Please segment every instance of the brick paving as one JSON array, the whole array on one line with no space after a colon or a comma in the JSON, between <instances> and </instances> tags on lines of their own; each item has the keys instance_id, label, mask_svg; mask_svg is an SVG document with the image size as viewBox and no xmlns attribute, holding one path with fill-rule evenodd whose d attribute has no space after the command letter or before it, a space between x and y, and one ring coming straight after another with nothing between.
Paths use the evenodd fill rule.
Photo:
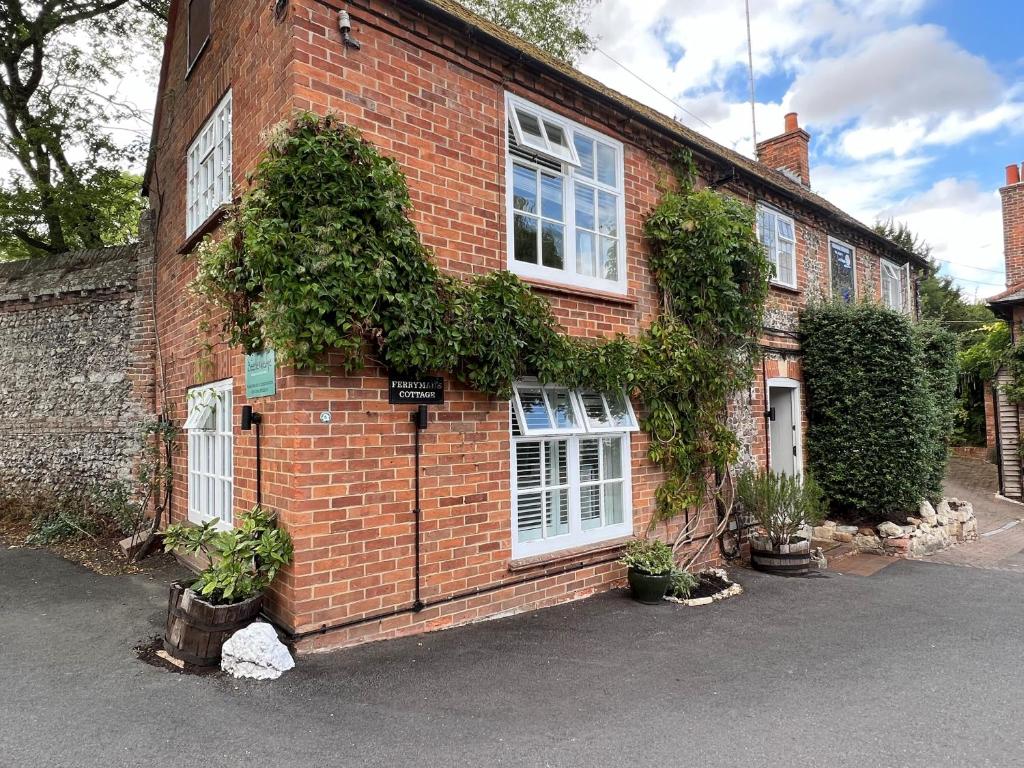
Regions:
<instances>
[{"instance_id":1,"label":"brick paving","mask_svg":"<svg viewBox=\"0 0 1024 768\"><path fill-rule=\"evenodd\" d=\"M1024 506L996 498L995 493L998 487L996 467L979 459L954 456L951 460L945 488L946 495L971 502L978 520L979 540L965 543L927 557L930 562L969 567L1024 573L1024 524L1011 525L1024 518Z\"/></svg>"}]
</instances>

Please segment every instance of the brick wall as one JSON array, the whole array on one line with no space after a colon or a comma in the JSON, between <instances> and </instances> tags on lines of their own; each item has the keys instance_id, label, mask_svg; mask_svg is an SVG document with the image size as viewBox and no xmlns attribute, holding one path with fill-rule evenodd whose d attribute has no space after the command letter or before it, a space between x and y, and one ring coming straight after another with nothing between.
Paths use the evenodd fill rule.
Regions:
<instances>
[{"instance_id":1,"label":"brick wall","mask_svg":"<svg viewBox=\"0 0 1024 768\"><path fill-rule=\"evenodd\" d=\"M0 392L0 505L31 509L60 497L73 497L103 486L129 479L137 455L139 429L152 413L153 332L149 299L142 278L150 274L151 249L133 246L59 255L29 261L0 264Z\"/></svg>"},{"instance_id":2,"label":"brick wall","mask_svg":"<svg viewBox=\"0 0 1024 768\"><path fill-rule=\"evenodd\" d=\"M211 42L188 80L184 80L184 35L172 24L165 91L174 93L160 116L151 195L159 198L157 229L158 318L163 376L161 400L168 415L181 424L187 388L201 380L234 379L235 424L245 398L241 355L201 329L205 311L186 290L195 268L184 238L184 156L189 141L229 85L234 92L234 183L240 193L260 151L259 133L296 109L337 112L401 166L409 182L415 225L442 269L467 276L506 267L504 91L511 91L624 142L628 293L624 298L537 284L568 333L583 337L635 336L655 317L659 298L648 267L642 224L656 201L672 147L567 85L396 2L347 2L359 51L342 46L335 18L342 3L293 0L279 22L263 3L216 6ZM408 409L387 405L385 372L370 366L354 376L343 376L330 357L324 374L279 370L277 395L252 403L263 415L263 501L279 512L296 543L296 561L277 581L269 609L282 625L304 635L299 647L319 648L414 632L580 597L621 582L624 570L614 563L620 542L537 561L512 561L509 405L448 382L445 405L431 409L431 424L423 436L422 596L429 606L423 613L389 615L410 606L413 592L413 430ZM809 298L829 289L824 267L827 228L820 219L784 200L772 201L798 220L800 289L772 292L773 324L792 330L798 310ZM632 438L632 502L636 534L647 531L662 473L647 460L648 437L637 433ZM731 416L743 425L751 460L763 460L763 381L738 398ZM235 432L235 514L255 502L253 433ZM780 349L765 365L799 376L792 336L765 338ZM178 490L171 511L176 521L186 517L186 456L183 444L175 469ZM204 342L212 345L212 373L198 365ZM729 191L751 202L764 194L738 185ZM696 536L705 538L713 528L713 513L705 516ZM859 290L872 291L867 270ZM672 536L679 522L657 532ZM701 168L706 180L716 169ZM706 558L718 557L712 544Z\"/></svg>"},{"instance_id":3,"label":"brick wall","mask_svg":"<svg viewBox=\"0 0 1024 768\"><path fill-rule=\"evenodd\" d=\"M1004 255L1006 271L1006 284L1008 288L1024 281L1024 184L1021 179L1021 167L1015 164L1006 168L1006 184L1000 191L1002 202L1004 245Z\"/></svg>"}]
</instances>

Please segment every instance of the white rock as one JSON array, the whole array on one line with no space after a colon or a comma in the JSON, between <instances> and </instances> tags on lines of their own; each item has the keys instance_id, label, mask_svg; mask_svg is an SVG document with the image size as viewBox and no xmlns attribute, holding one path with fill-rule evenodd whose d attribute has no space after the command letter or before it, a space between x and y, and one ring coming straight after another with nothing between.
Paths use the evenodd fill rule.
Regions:
<instances>
[{"instance_id":1,"label":"white rock","mask_svg":"<svg viewBox=\"0 0 1024 768\"><path fill-rule=\"evenodd\" d=\"M262 622L255 622L233 634L224 644L222 651L221 669L237 678L245 677L262 680L279 678L283 672L294 668L294 661L286 646L280 642L272 625Z\"/></svg>"},{"instance_id":2,"label":"white rock","mask_svg":"<svg viewBox=\"0 0 1024 768\"><path fill-rule=\"evenodd\" d=\"M946 499L942 499L936 508L936 514L939 516L944 516L948 517L952 516L950 500Z\"/></svg>"},{"instance_id":3,"label":"white rock","mask_svg":"<svg viewBox=\"0 0 1024 768\"><path fill-rule=\"evenodd\" d=\"M904 531L903 528L891 522L887 521L878 525L877 529L881 537L886 538L898 537L904 535Z\"/></svg>"},{"instance_id":4,"label":"white rock","mask_svg":"<svg viewBox=\"0 0 1024 768\"><path fill-rule=\"evenodd\" d=\"M937 512L930 502L926 499L921 501L919 508L918 517L926 521L930 522L930 518L936 517Z\"/></svg>"}]
</instances>

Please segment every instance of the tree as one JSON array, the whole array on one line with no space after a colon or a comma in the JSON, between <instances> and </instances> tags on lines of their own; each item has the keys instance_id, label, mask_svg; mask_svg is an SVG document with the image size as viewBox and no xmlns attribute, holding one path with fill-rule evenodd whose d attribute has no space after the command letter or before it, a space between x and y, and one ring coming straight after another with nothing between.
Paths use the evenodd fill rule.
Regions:
<instances>
[{"instance_id":1,"label":"tree","mask_svg":"<svg viewBox=\"0 0 1024 768\"><path fill-rule=\"evenodd\" d=\"M983 445L985 440L984 393L984 382L992 376L1005 347L1006 328L987 305L967 301L951 276L939 275L939 266L931 256L931 247L910 230L906 223L890 221L876 222L874 229L878 233L929 262L929 269L919 285L921 319L936 321L957 337L958 357L962 367L958 387L959 407L956 419L955 444Z\"/></svg>"},{"instance_id":2,"label":"tree","mask_svg":"<svg viewBox=\"0 0 1024 768\"><path fill-rule=\"evenodd\" d=\"M550 54L569 63L574 63L582 55L594 49L596 41L588 33L586 29L592 7L598 0L460 0L467 8L543 49Z\"/></svg>"},{"instance_id":3,"label":"tree","mask_svg":"<svg viewBox=\"0 0 1024 768\"><path fill-rule=\"evenodd\" d=\"M3 0L0 5L0 156L14 161L18 167L0 186L0 259L60 253L71 249L100 247L122 241L134 230L127 224L142 207L135 178L125 174L123 169L144 157L146 137L140 136L126 145L115 140L108 126L139 115L137 108L120 100L109 84L119 79L142 45L151 44L154 37L161 36L167 13L167 0Z\"/></svg>"}]
</instances>

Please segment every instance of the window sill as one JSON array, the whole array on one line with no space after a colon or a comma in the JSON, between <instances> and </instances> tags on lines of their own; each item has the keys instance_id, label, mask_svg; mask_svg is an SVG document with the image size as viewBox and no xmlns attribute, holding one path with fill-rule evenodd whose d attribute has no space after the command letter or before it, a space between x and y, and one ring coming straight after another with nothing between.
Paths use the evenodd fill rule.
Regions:
<instances>
[{"instance_id":1,"label":"window sill","mask_svg":"<svg viewBox=\"0 0 1024 768\"><path fill-rule=\"evenodd\" d=\"M622 549L633 537L625 536L604 541L524 558L512 559L509 563L508 570L513 573L555 565L559 565L572 560L582 560L597 555L615 552Z\"/></svg>"},{"instance_id":2,"label":"window sill","mask_svg":"<svg viewBox=\"0 0 1024 768\"><path fill-rule=\"evenodd\" d=\"M520 279L530 286L542 291L578 298L582 297L631 306L635 306L637 302L635 298L628 295L568 284L557 283L532 277L519 275Z\"/></svg>"},{"instance_id":3,"label":"window sill","mask_svg":"<svg viewBox=\"0 0 1024 768\"><path fill-rule=\"evenodd\" d=\"M799 287L791 286L775 282L770 282L770 288L785 293L798 296L802 295L803 291Z\"/></svg>"},{"instance_id":4,"label":"window sill","mask_svg":"<svg viewBox=\"0 0 1024 768\"><path fill-rule=\"evenodd\" d=\"M225 204L221 204L210 215L195 231L186 238L182 245L178 248L177 252L184 255L192 252L206 235L216 229L226 216L231 205Z\"/></svg>"}]
</instances>

